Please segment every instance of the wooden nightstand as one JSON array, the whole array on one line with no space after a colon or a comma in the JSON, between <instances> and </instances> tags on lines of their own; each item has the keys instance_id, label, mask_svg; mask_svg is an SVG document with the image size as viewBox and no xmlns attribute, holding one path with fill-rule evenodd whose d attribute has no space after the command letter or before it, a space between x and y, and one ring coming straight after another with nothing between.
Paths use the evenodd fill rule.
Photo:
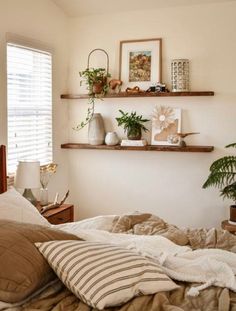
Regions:
<instances>
[{"instance_id":1,"label":"wooden nightstand","mask_svg":"<svg viewBox=\"0 0 236 311\"><path fill-rule=\"evenodd\" d=\"M51 209L42 214L51 224L61 224L74 221L74 205L70 204L62 204L60 207ZM39 209L40 209L40 207L36 207Z\"/></svg>"},{"instance_id":2,"label":"wooden nightstand","mask_svg":"<svg viewBox=\"0 0 236 311\"><path fill-rule=\"evenodd\" d=\"M222 221L221 225L222 229L229 231L231 233L236 234L236 225L233 225L228 222L228 220L223 220L225 221Z\"/></svg>"}]
</instances>

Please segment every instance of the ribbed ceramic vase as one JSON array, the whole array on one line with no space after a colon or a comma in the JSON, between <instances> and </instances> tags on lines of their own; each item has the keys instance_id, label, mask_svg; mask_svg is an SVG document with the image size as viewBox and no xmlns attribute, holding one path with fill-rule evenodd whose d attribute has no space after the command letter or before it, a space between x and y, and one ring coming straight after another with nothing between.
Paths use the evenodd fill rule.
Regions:
<instances>
[{"instance_id":1,"label":"ribbed ceramic vase","mask_svg":"<svg viewBox=\"0 0 236 311\"><path fill-rule=\"evenodd\" d=\"M104 144L105 135L105 131L103 119L100 113L94 113L94 114L92 118L89 123L88 134L88 140L89 144L94 145L100 145Z\"/></svg>"}]
</instances>

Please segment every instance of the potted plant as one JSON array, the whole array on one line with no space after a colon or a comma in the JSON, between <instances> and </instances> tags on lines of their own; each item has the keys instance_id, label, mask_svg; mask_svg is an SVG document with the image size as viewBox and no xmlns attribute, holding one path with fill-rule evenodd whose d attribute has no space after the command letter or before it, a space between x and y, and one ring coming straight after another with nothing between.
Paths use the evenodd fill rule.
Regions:
<instances>
[{"instance_id":1,"label":"potted plant","mask_svg":"<svg viewBox=\"0 0 236 311\"><path fill-rule=\"evenodd\" d=\"M210 174L208 178L204 184L203 183L203 188L207 188L211 186L219 187L220 191L220 195L224 198L227 198L233 200L234 204L230 206L230 221L236 222L236 155L231 155L229 156L225 156L213 162L210 168ZM232 147L236 148L236 143L233 143L226 146L226 148Z\"/></svg>"},{"instance_id":2,"label":"potted plant","mask_svg":"<svg viewBox=\"0 0 236 311\"><path fill-rule=\"evenodd\" d=\"M80 83L81 83L85 82L89 91L89 95L88 104L87 114L85 120L81 122L75 127L72 129L76 130L79 130L86 126L89 123L93 116L94 112L95 100L98 99L102 99L105 95L107 92L109 88L108 83L108 79L110 75L105 68L87 68L87 69L79 73L80 75L83 79Z\"/></svg>"},{"instance_id":3,"label":"potted plant","mask_svg":"<svg viewBox=\"0 0 236 311\"><path fill-rule=\"evenodd\" d=\"M110 75L105 68L96 68L98 69L92 68L87 68L87 69L81 72L80 73L80 77L84 78L84 80L88 87L89 93L90 96L99 95L104 96L108 90L108 86L107 79ZM82 80L81 83L83 82Z\"/></svg>"},{"instance_id":4,"label":"potted plant","mask_svg":"<svg viewBox=\"0 0 236 311\"><path fill-rule=\"evenodd\" d=\"M130 115L127 111L126 113L121 110L118 111L121 113L121 117L117 117L116 119L118 123L118 126L123 126L125 134L126 132L127 134L127 138L130 140L140 140L142 136L142 130L146 132L148 129L142 124L151 120L147 119L144 119L142 115L137 115L137 113L135 112L131 112Z\"/></svg>"}]
</instances>

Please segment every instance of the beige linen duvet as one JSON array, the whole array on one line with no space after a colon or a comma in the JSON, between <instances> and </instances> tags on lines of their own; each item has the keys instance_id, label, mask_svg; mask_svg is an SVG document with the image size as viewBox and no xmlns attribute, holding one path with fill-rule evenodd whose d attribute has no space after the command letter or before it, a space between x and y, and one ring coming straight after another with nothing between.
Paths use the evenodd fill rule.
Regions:
<instances>
[{"instance_id":1,"label":"beige linen duvet","mask_svg":"<svg viewBox=\"0 0 236 311\"><path fill-rule=\"evenodd\" d=\"M188 245L194 249L203 248L219 248L231 251L236 252L236 236L222 230L210 229L180 229L172 225L166 223L156 216L149 214L139 214L135 215L128 215L114 218L113 225L110 231L113 232L152 235L156 234L164 236L179 245ZM192 285L191 283L175 282L181 287L171 292L164 292L153 295L138 297L119 307L105 309L108 311L113 311L117 310L124 311L173 311L194 310L211 311L215 310L226 311L236 311L236 294L225 288L211 287L202 291L198 297L188 297L186 293ZM37 297L26 303L23 306L4 310L37 311L35 310L48 311L50 310L55 311L91 311L96 309L87 306L72 294L58 281L54 286L47 289Z\"/></svg>"}]
</instances>

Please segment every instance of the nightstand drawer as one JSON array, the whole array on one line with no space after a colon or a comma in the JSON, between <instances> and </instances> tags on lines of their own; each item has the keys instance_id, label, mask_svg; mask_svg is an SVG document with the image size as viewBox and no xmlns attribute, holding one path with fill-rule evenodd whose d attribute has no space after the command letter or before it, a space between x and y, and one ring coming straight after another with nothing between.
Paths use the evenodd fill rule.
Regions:
<instances>
[{"instance_id":1,"label":"nightstand drawer","mask_svg":"<svg viewBox=\"0 0 236 311\"><path fill-rule=\"evenodd\" d=\"M48 217L47 218L48 221L52 224L60 224L72 221L71 218L71 211L70 209L66 209L66 210L60 212L56 214L52 215Z\"/></svg>"},{"instance_id":2,"label":"nightstand drawer","mask_svg":"<svg viewBox=\"0 0 236 311\"><path fill-rule=\"evenodd\" d=\"M63 204L59 207L53 208L48 210L44 213L41 215L44 217L52 224L60 224L74 221L74 206L71 204ZM37 208L40 210L40 204Z\"/></svg>"}]
</instances>

